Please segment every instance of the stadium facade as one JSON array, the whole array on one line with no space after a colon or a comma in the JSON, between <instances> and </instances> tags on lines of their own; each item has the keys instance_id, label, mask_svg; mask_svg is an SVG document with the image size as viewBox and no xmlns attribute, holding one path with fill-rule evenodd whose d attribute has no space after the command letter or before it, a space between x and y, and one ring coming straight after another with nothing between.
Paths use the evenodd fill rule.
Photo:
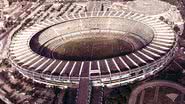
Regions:
<instances>
[{"instance_id":1,"label":"stadium facade","mask_svg":"<svg viewBox=\"0 0 185 104\"><path fill-rule=\"evenodd\" d=\"M13 66L15 66L23 75L40 83L59 86L70 87L78 86L81 79L88 79L93 86L103 86L112 87L120 85L124 85L136 81L141 80L162 70L174 57L177 46L178 37L182 32L183 28L182 23L182 19L179 12L173 12L165 11L165 13L147 14L132 10L118 10L112 9L108 11L92 11L81 13L65 15L55 18L45 20L35 24L29 28L23 29L14 34L9 49L9 58ZM115 50L109 56L98 58L97 54L90 54L94 57L87 58L81 57L83 59L78 60L75 55L73 57L69 51L66 56L57 51L58 47L62 46L67 42L72 42L79 39L83 40L89 38L109 38L112 42L115 38L124 42L122 43L128 44L129 48L124 46L123 44L116 45L115 47L120 47L123 45L123 50L119 52L115 56ZM180 20L175 20L169 19L171 24L165 22L159 19L162 15L166 20L166 13L176 13ZM178 25L180 29L179 33L173 30L173 25ZM120 52L125 52L126 47L128 50L124 55ZM92 48L89 45L85 51ZM97 45L94 49L98 48L99 46Z\"/></svg>"}]
</instances>

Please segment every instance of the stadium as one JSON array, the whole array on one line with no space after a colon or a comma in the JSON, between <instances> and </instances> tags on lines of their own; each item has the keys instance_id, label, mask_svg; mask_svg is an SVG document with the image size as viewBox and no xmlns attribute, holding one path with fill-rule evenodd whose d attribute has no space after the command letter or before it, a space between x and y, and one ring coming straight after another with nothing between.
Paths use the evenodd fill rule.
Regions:
<instances>
[{"instance_id":1,"label":"stadium","mask_svg":"<svg viewBox=\"0 0 185 104\"><path fill-rule=\"evenodd\" d=\"M161 104L166 103L171 104L184 103L185 93L183 86L185 86L185 40L184 32L185 2L182 0L95 0L20 0L0 0L0 34L0 104L137 104L150 103Z\"/></svg>"},{"instance_id":2,"label":"stadium","mask_svg":"<svg viewBox=\"0 0 185 104\"><path fill-rule=\"evenodd\" d=\"M124 10L126 11L96 11L74 14L65 15L57 18L47 19L41 22L35 24L29 28L23 29L15 34L12 39L10 46L9 58L10 58L12 64L25 76L31 78L37 82L60 86L68 86L73 87L79 85L80 81L86 80L94 86L103 86L112 87L129 83L133 83L134 81L141 80L149 76L154 74L164 68L168 64L175 54L177 44L176 43L177 39L176 34L170 25L156 18L139 13Z\"/></svg>"}]
</instances>

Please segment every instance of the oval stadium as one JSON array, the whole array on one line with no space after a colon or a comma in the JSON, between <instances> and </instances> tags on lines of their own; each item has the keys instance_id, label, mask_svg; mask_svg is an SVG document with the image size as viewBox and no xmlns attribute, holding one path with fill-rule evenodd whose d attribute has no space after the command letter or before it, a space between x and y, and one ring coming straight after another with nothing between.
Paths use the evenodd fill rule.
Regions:
<instances>
[{"instance_id":1,"label":"oval stadium","mask_svg":"<svg viewBox=\"0 0 185 104\"><path fill-rule=\"evenodd\" d=\"M30 27L17 32L13 37L10 45L9 56L12 64L25 76L33 79L38 82L52 85L73 87L78 85L83 79L87 79L91 82L93 86L104 86L111 87L128 84L138 80L141 80L163 69L170 61L173 57L176 49L176 40L177 42L176 34L171 26L160 20L159 19L135 12L126 10L124 11L96 11L81 13L65 15L57 18L47 19L41 22L35 24Z\"/></svg>"},{"instance_id":2,"label":"oval stadium","mask_svg":"<svg viewBox=\"0 0 185 104\"><path fill-rule=\"evenodd\" d=\"M0 104L145 104L153 104L185 104L185 74L185 33L184 29L185 5L185 0L93 0L5 0L0 0L0 50Z\"/></svg>"}]
</instances>

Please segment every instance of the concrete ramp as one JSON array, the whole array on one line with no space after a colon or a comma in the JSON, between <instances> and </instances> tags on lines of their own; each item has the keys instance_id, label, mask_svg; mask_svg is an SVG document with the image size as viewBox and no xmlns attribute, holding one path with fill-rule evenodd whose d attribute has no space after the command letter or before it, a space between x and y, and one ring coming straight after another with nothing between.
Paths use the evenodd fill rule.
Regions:
<instances>
[{"instance_id":1,"label":"concrete ramp","mask_svg":"<svg viewBox=\"0 0 185 104\"><path fill-rule=\"evenodd\" d=\"M77 104L89 104L90 103L91 89L91 85L88 78L81 78L79 83L81 83L79 85L77 98L76 103Z\"/></svg>"}]
</instances>

